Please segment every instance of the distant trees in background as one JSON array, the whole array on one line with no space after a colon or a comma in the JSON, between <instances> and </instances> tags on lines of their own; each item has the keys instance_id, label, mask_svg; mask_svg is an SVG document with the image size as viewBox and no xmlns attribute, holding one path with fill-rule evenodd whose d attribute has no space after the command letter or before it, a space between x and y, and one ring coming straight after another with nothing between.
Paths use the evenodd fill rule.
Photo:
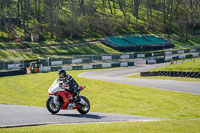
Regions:
<instances>
[{"instance_id":1,"label":"distant trees in background","mask_svg":"<svg viewBox=\"0 0 200 133\"><path fill-rule=\"evenodd\" d=\"M191 32L196 31L200 31L200 0L0 0L0 30L6 32L14 36L23 36L26 40L26 35L30 35L32 33L39 33L44 39L53 38L61 39L66 37L70 38L100 36L128 33L150 30L157 32L161 32L168 35L169 38L172 33L179 34L188 40ZM23 34L18 33L22 28Z\"/></svg>"}]
</instances>

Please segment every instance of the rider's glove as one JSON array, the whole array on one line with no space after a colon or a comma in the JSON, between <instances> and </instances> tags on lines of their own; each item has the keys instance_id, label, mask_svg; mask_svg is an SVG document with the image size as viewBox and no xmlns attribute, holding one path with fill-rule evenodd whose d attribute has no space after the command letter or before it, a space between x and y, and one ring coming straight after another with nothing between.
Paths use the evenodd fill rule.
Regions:
<instances>
[{"instance_id":1,"label":"rider's glove","mask_svg":"<svg viewBox=\"0 0 200 133\"><path fill-rule=\"evenodd\" d=\"M79 91L74 91L73 94L74 96L78 96L79 95Z\"/></svg>"}]
</instances>

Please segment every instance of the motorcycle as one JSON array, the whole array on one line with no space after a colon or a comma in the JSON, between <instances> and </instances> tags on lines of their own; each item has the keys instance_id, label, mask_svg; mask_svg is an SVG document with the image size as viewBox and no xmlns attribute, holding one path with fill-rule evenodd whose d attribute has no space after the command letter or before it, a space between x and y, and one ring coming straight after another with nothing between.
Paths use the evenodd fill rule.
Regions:
<instances>
[{"instance_id":1,"label":"motorcycle","mask_svg":"<svg viewBox=\"0 0 200 133\"><path fill-rule=\"evenodd\" d=\"M55 115L57 113L61 110L59 109L70 110L75 110L75 109L81 114L87 114L89 112L90 108L90 104L89 100L85 97L80 95L79 102L76 102L75 98L73 96L71 92L66 89L64 89L60 88L59 84L63 82L61 80L60 82L57 78L50 87L48 91L49 92L49 96L47 100L46 104L48 111ZM80 92L87 86L79 86Z\"/></svg>"}]
</instances>

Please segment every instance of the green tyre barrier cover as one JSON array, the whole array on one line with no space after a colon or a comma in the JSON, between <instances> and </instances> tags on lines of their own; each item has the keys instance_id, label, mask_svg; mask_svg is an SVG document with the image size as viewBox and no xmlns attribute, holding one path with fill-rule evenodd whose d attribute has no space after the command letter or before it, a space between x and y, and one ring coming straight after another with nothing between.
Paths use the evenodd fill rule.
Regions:
<instances>
[{"instance_id":1,"label":"green tyre barrier cover","mask_svg":"<svg viewBox=\"0 0 200 133\"><path fill-rule=\"evenodd\" d=\"M112 62L111 67L120 67L120 63L113 63Z\"/></svg>"},{"instance_id":2,"label":"green tyre barrier cover","mask_svg":"<svg viewBox=\"0 0 200 133\"><path fill-rule=\"evenodd\" d=\"M72 70L83 70L83 66L72 66Z\"/></svg>"},{"instance_id":3,"label":"green tyre barrier cover","mask_svg":"<svg viewBox=\"0 0 200 133\"><path fill-rule=\"evenodd\" d=\"M156 63L161 63L165 62L165 59L163 58L157 58L156 61Z\"/></svg>"},{"instance_id":4,"label":"green tyre barrier cover","mask_svg":"<svg viewBox=\"0 0 200 133\"><path fill-rule=\"evenodd\" d=\"M186 59L188 59L193 58L193 55L191 54L187 55L186 54Z\"/></svg>"},{"instance_id":5,"label":"green tyre barrier cover","mask_svg":"<svg viewBox=\"0 0 200 133\"><path fill-rule=\"evenodd\" d=\"M96 69L102 69L102 64L96 64L91 66L93 67L91 68Z\"/></svg>"},{"instance_id":6,"label":"green tyre barrier cover","mask_svg":"<svg viewBox=\"0 0 200 133\"><path fill-rule=\"evenodd\" d=\"M63 64L72 64L72 59L63 59Z\"/></svg>"},{"instance_id":7,"label":"green tyre barrier cover","mask_svg":"<svg viewBox=\"0 0 200 133\"><path fill-rule=\"evenodd\" d=\"M134 62L128 62L128 66L134 66Z\"/></svg>"}]
</instances>

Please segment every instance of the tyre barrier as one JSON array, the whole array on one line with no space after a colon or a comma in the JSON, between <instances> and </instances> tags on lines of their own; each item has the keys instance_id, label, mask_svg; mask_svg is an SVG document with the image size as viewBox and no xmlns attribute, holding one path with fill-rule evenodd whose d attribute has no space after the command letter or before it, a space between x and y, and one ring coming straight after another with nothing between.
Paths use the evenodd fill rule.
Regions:
<instances>
[{"instance_id":1,"label":"tyre barrier","mask_svg":"<svg viewBox=\"0 0 200 133\"><path fill-rule=\"evenodd\" d=\"M156 64L156 60L146 60L146 64Z\"/></svg>"},{"instance_id":2,"label":"tyre barrier","mask_svg":"<svg viewBox=\"0 0 200 133\"><path fill-rule=\"evenodd\" d=\"M11 76L20 75L27 74L27 72L25 68L21 68L20 70L12 70L8 71L0 72L0 77Z\"/></svg>"},{"instance_id":3,"label":"tyre barrier","mask_svg":"<svg viewBox=\"0 0 200 133\"><path fill-rule=\"evenodd\" d=\"M187 72L173 71L156 71L154 72L142 72L140 73L142 77L147 76L161 76L176 77L185 77L196 78L200 78L200 72Z\"/></svg>"},{"instance_id":4,"label":"tyre barrier","mask_svg":"<svg viewBox=\"0 0 200 133\"><path fill-rule=\"evenodd\" d=\"M63 66L51 67L47 67L39 68L39 72L46 72L53 71L57 71L61 69L68 70L81 70L96 69L112 68L117 67L123 67L134 66L134 62L132 61L125 61L121 62L114 62L110 63L94 64L88 64L73 66Z\"/></svg>"},{"instance_id":5,"label":"tyre barrier","mask_svg":"<svg viewBox=\"0 0 200 133\"><path fill-rule=\"evenodd\" d=\"M134 66L134 62L128 62L128 66Z\"/></svg>"}]
</instances>

